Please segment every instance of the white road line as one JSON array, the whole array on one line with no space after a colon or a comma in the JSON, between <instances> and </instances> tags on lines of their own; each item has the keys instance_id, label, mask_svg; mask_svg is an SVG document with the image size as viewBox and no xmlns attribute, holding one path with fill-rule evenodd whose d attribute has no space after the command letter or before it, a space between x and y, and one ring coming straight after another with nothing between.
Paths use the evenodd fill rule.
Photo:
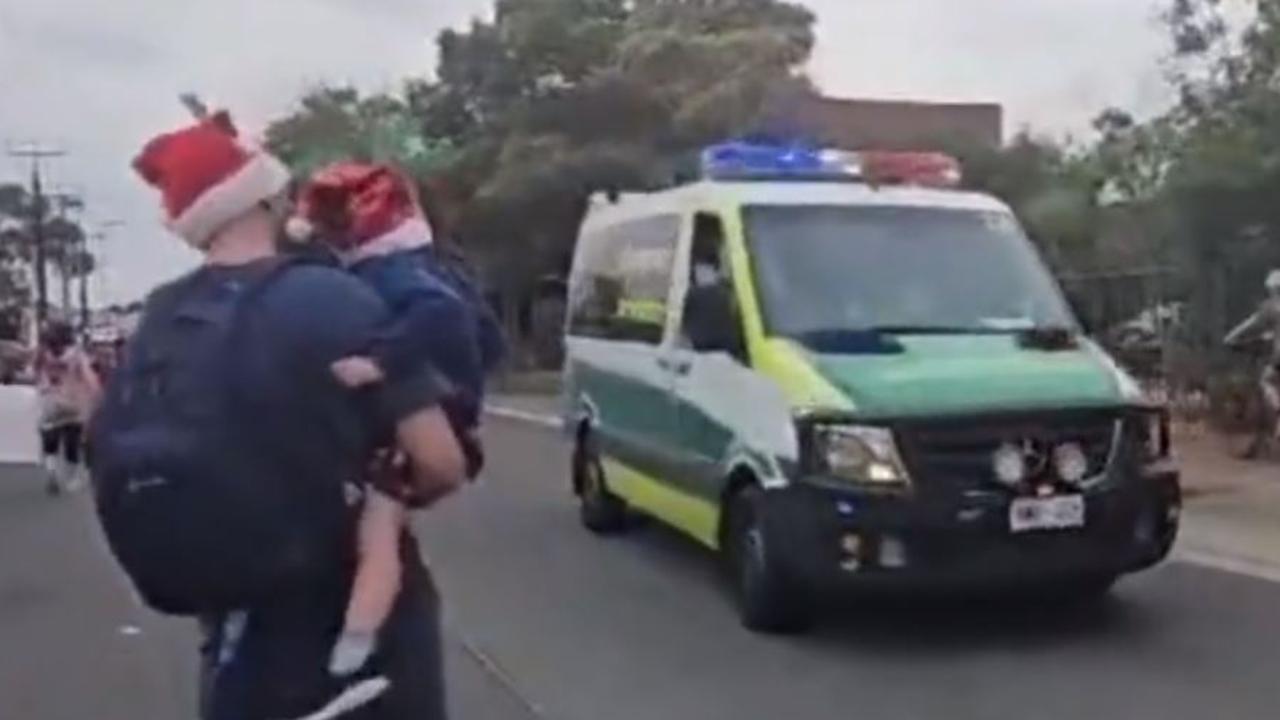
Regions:
<instances>
[{"instance_id":1,"label":"white road line","mask_svg":"<svg viewBox=\"0 0 1280 720\"><path fill-rule=\"evenodd\" d=\"M1216 551L1199 548L1176 548L1171 558L1175 561L1276 583L1280 583L1280 566L1262 560L1236 555L1231 555Z\"/></svg>"},{"instance_id":2,"label":"white road line","mask_svg":"<svg viewBox=\"0 0 1280 720\"><path fill-rule=\"evenodd\" d=\"M559 429L563 426L559 417L501 406L490 405L485 408L486 413L499 418L513 420L551 429Z\"/></svg>"}]
</instances>

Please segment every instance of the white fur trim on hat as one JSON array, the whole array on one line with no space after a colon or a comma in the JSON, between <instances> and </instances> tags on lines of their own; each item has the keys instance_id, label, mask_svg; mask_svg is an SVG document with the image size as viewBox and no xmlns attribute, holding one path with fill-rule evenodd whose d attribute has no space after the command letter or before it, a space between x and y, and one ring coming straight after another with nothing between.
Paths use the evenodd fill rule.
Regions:
<instances>
[{"instance_id":1,"label":"white fur trim on hat","mask_svg":"<svg viewBox=\"0 0 1280 720\"><path fill-rule=\"evenodd\" d=\"M305 218L298 215L293 215L286 220L285 231L286 237L291 241L298 244L304 244L310 242L315 234L315 229L314 224Z\"/></svg>"},{"instance_id":2,"label":"white fur trim on hat","mask_svg":"<svg viewBox=\"0 0 1280 720\"><path fill-rule=\"evenodd\" d=\"M422 217L415 217L404 222L389 232L373 239L343 254L342 259L347 264L353 264L372 257L387 255L400 251L416 249L431 245L433 240L431 227Z\"/></svg>"},{"instance_id":3,"label":"white fur trim on hat","mask_svg":"<svg viewBox=\"0 0 1280 720\"><path fill-rule=\"evenodd\" d=\"M1267 277L1265 283L1266 287L1272 289L1280 289L1280 269L1275 269L1270 272Z\"/></svg>"},{"instance_id":4,"label":"white fur trim on hat","mask_svg":"<svg viewBox=\"0 0 1280 720\"><path fill-rule=\"evenodd\" d=\"M267 153L255 153L248 162L233 174L206 191L182 213L168 222L169 228L199 250L204 249L217 231L231 221L251 210L256 204L280 194L289 184L291 177L287 168L277 159Z\"/></svg>"}]
</instances>

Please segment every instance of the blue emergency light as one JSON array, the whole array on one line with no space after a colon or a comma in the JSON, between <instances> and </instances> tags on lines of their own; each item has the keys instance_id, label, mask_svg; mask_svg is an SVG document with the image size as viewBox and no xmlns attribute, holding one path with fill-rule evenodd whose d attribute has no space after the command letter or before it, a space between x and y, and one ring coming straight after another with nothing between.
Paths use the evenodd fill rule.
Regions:
<instances>
[{"instance_id":1,"label":"blue emergency light","mask_svg":"<svg viewBox=\"0 0 1280 720\"><path fill-rule=\"evenodd\" d=\"M708 147L702 152L701 161L702 174L706 179L721 180L856 180L861 176L861 169L855 158L848 153L821 149L799 144L769 144L756 142L736 141Z\"/></svg>"},{"instance_id":2,"label":"blue emergency light","mask_svg":"<svg viewBox=\"0 0 1280 720\"><path fill-rule=\"evenodd\" d=\"M870 151L854 152L835 149L825 149L797 143L778 143L749 140L730 142L706 148L701 155L701 174L705 179L725 181L787 181L862 182L874 185L908 185L939 188L956 188L962 183L961 165L955 158L939 152Z\"/></svg>"}]
</instances>

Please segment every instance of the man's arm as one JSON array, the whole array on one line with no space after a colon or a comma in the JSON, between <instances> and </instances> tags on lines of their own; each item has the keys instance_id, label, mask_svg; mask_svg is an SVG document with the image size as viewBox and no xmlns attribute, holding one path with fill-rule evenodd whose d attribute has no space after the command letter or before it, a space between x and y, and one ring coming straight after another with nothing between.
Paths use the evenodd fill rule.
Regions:
<instances>
[{"instance_id":1,"label":"man's arm","mask_svg":"<svg viewBox=\"0 0 1280 720\"><path fill-rule=\"evenodd\" d=\"M373 412L367 419L376 428L395 428L396 438L408 457L415 489L432 500L442 498L464 482L465 463L457 441L439 405L444 385L424 357L419 371L399 377L390 377L372 391ZM307 337L302 341L318 354L313 358L330 378L328 367L339 359L358 354L370 345L390 318L387 308L369 288L349 275L324 268L306 268L294 271L295 295L290 300L294 307L306 308L306 312L296 316L299 321L290 329Z\"/></svg>"},{"instance_id":2,"label":"man's arm","mask_svg":"<svg viewBox=\"0 0 1280 720\"><path fill-rule=\"evenodd\" d=\"M425 506L429 506L460 488L466 476L466 463L456 438L444 413L438 406L417 411L405 417L397 424L396 433L398 443L408 457L416 498Z\"/></svg>"},{"instance_id":3,"label":"man's arm","mask_svg":"<svg viewBox=\"0 0 1280 720\"><path fill-rule=\"evenodd\" d=\"M1256 312L1244 321L1229 333L1224 340L1224 344L1229 346L1238 344L1248 336L1260 330L1264 324L1263 312Z\"/></svg>"}]
</instances>

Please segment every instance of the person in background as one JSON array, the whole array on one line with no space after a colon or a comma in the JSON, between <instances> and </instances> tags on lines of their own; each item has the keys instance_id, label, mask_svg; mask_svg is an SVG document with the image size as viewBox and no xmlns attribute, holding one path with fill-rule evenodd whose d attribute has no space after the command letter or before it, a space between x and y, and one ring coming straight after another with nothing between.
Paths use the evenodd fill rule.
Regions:
<instances>
[{"instance_id":1,"label":"person in background","mask_svg":"<svg viewBox=\"0 0 1280 720\"><path fill-rule=\"evenodd\" d=\"M71 326L60 321L46 325L35 360L36 382L40 405L40 425L42 461L48 493L54 495L77 489L86 479L86 467L84 460L84 428L102 389L87 354L76 341Z\"/></svg>"},{"instance_id":2,"label":"person in background","mask_svg":"<svg viewBox=\"0 0 1280 720\"><path fill-rule=\"evenodd\" d=\"M1276 419L1274 430L1276 438L1280 440L1280 267L1269 272L1264 285L1266 294L1257 311L1234 329L1225 339L1227 345L1235 345L1251 337L1269 335L1270 348L1266 363L1259 380L1260 386L1272 418Z\"/></svg>"}]
</instances>

